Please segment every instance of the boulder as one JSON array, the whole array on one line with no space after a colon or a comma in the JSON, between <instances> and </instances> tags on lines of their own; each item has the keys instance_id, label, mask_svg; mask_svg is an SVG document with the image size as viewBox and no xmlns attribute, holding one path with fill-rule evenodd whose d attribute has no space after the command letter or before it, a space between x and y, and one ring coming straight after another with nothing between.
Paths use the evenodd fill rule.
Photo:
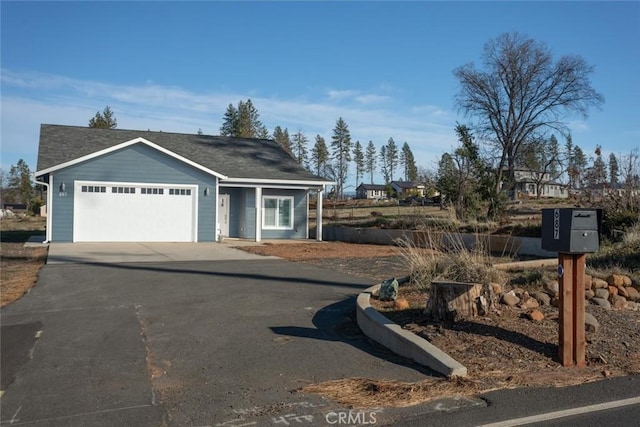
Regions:
<instances>
[{"instance_id":1,"label":"boulder","mask_svg":"<svg viewBox=\"0 0 640 427\"><path fill-rule=\"evenodd\" d=\"M490 285L492 289L494 294L497 295L501 294L503 291L503 286L499 283L491 282Z\"/></svg>"},{"instance_id":2,"label":"boulder","mask_svg":"<svg viewBox=\"0 0 640 427\"><path fill-rule=\"evenodd\" d=\"M538 305L550 305L551 299L549 295L547 293L543 292L536 292L530 295L540 304Z\"/></svg>"},{"instance_id":3,"label":"boulder","mask_svg":"<svg viewBox=\"0 0 640 427\"><path fill-rule=\"evenodd\" d=\"M551 296L553 297L558 296L559 292L559 284L557 280L552 280L545 282L543 285L544 290Z\"/></svg>"},{"instance_id":4,"label":"boulder","mask_svg":"<svg viewBox=\"0 0 640 427\"><path fill-rule=\"evenodd\" d=\"M591 313L585 312L585 329L587 332L591 332L596 333L598 332L600 326L598 321L597 320Z\"/></svg>"},{"instance_id":5,"label":"boulder","mask_svg":"<svg viewBox=\"0 0 640 427\"><path fill-rule=\"evenodd\" d=\"M593 280L592 276L585 274L584 282L585 290L590 290L592 287L592 280Z\"/></svg>"},{"instance_id":6,"label":"boulder","mask_svg":"<svg viewBox=\"0 0 640 427\"><path fill-rule=\"evenodd\" d=\"M510 306L514 306L519 303L520 299L516 296L514 291L513 290L511 291L503 294L501 300L503 304Z\"/></svg>"},{"instance_id":7,"label":"boulder","mask_svg":"<svg viewBox=\"0 0 640 427\"><path fill-rule=\"evenodd\" d=\"M606 279L606 280L609 285L618 286L624 285L624 280L622 275L614 274L610 274Z\"/></svg>"},{"instance_id":8,"label":"boulder","mask_svg":"<svg viewBox=\"0 0 640 427\"><path fill-rule=\"evenodd\" d=\"M627 304L627 299L621 296L617 295L612 295L609 300L611 304L614 309L618 309L620 310L625 308Z\"/></svg>"},{"instance_id":9,"label":"boulder","mask_svg":"<svg viewBox=\"0 0 640 427\"><path fill-rule=\"evenodd\" d=\"M623 284L625 287L633 285L632 284L632 279L628 276L623 276Z\"/></svg>"},{"instance_id":10,"label":"boulder","mask_svg":"<svg viewBox=\"0 0 640 427\"><path fill-rule=\"evenodd\" d=\"M532 309L536 308L540 305L536 299L532 297L529 297L525 299L522 299L518 305L522 308L525 309Z\"/></svg>"},{"instance_id":11,"label":"boulder","mask_svg":"<svg viewBox=\"0 0 640 427\"><path fill-rule=\"evenodd\" d=\"M608 290L609 289L598 288L596 289L595 290L595 297L598 298L605 299L605 300L609 298L610 294Z\"/></svg>"},{"instance_id":12,"label":"boulder","mask_svg":"<svg viewBox=\"0 0 640 427\"><path fill-rule=\"evenodd\" d=\"M597 297L593 297L595 298L590 299L590 302L596 305L600 306L604 308L610 309L612 307L611 306L610 302L606 299L601 298Z\"/></svg>"},{"instance_id":13,"label":"boulder","mask_svg":"<svg viewBox=\"0 0 640 427\"><path fill-rule=\"evenodd\" d=\"M628 300L636 302L640 301L640 292L632 286L627 286L629 287L625 287L625 292L626 290Z\"/></svg>"},{"instance_id":14,"label":"boulder","mask_svg":"<svg viewBox=\"0 0 640 427\"><path fill-rule=\"evenodd\" d=\"M618 287L617 288L618 292L617 294L626 298L629 299L629 295L625 287L624 286L620 286Z\"/></svg>"},{"instance_id":15,"label":"boulder","mask_svg":"<svg viewBox=\"0 0 640 427\"><path fill-rule=\"evenodd\" d=\"M608 283L606 281L599 278L593 278L592 281L592 288L599 289L607 288L608 287Z\"/></svg>"},{"instance_id":16,"label":"boulder","mask_svg":"<svg viewBox=\"0 0 640 427\"><path fill-rule=\"evenodd\" d=\"M589 289L590 290L585 290L585 299L589 300L595 296L595 292L593 290Z\"/></svg>"},{"instance_id":17,"label":"boulder","mask_svg":"<svg viewBox=\"0 0 640 427\"><path fill-rule=\"evenodd\" d=\"M396 300L394 304L394 308L398 311L404 310L408 309L410 305L406 298L401 297Z\"/></svg>"},{"instance_id":18,"label":"boulder","mask_svg":"<svg viewBox=\"0 0 640 427\"><path fill-rule=\"evenodd\" d=\"M615 286L608 286L608 291L610 296L617 296L618 294L618 288Z\"/></svg>"},{"instance_id":19,"label":"boulder","mask_svg":"<svg viewBox=\"0 0 640 427\"><path fill-rule=\"evenodd\" d=\"M530 312L527 315L529 319L533 321L538 322L543 320L545 316L544 315L541 311L535 309Z\"/></svg>"},{"instance_id":20,"label":"boulder","mask_svg":"<svg viewBox=\"0 0 640 427\"><path fill-rule=\"evenodd\" d=\"M398 282L395 278L391 278L386 280L382 282L380 289L379 298L383 301L396 300L398 295Z\"/></svg>"}]
</instances>

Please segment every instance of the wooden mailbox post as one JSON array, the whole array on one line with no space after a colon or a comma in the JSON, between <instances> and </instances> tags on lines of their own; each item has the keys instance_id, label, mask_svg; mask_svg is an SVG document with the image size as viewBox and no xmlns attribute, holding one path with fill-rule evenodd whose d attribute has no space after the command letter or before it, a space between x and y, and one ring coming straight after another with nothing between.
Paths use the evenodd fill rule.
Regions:
<instances>
[{"instance_id":1,"label":"wooden mailbox post","mask_svg":"<svg viewBox=\"0 0 640 427\"><path fill-rule=\"evenodd\" d=\"M586 260L586 253L596 252L599 248L599 229L601 214L601 210L593 210L566 208L560 209L542 209L542 249L558 253L559 263L558 267L559 289L559 356L563 366L584 366L586 351L585 322L585 288L584 284Z\"/></svg>"}]
</instances>

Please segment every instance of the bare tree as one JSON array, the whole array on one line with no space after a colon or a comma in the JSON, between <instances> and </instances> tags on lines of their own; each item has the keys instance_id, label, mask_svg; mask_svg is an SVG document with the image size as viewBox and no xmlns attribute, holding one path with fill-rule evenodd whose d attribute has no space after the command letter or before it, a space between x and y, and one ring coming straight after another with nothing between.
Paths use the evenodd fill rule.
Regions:
<instances>
[{"instance_id":1,"label":"bare tree","mask_svg":"<svg viewBox=\"0 0 640 427\"><path fill-rule=\"evenodd\" d=\"M477 134L487 140L497 150L498 160L495 192L499 191L506 174L507 188L513 189L516 165L524 144L528 141L544 136L553 129L564 135L567 129L566 122L568 115L577 114L586 118L591 107L599 107L605 99L592 88L589 77L594 70L582 57L575 55L565 55L554 61L550 50L543 44L518 33L505 33L485 44L482 56L484 70L477 70L472 63L458 68L453 71L460 83L460 90L456 97L456 103L459 109L477 120L475 126Z\"/></svg>"}]
</instances>

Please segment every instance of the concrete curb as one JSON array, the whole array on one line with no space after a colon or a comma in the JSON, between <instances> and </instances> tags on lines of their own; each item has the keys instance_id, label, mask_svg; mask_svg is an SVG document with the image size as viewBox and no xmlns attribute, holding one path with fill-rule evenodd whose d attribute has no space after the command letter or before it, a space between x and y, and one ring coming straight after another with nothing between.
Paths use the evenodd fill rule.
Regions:
<instances>
[{"instance_id":1,"label":"concrete curb","mask_svg":"<svg viewBox=\"0 0 640 427\"><path fill-rule=\"evenodd\" d=\"M367 289L358 295L356 306L357 323L365 335L399 355L409 358L420 364L430 368L449 377L465 377L467 373L467 368L433 345L426 340L412 333L402 329L399 325L395 324L370 305L370 295L381 286L378 284Z\"/></svg>"}]
</instances>

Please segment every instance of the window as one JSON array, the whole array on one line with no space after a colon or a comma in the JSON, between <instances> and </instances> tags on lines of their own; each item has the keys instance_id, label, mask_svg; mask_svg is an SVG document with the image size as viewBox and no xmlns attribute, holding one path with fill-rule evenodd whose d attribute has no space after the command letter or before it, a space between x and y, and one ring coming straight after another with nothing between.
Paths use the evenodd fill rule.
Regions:
<instances>
[{"instance_id":1,"label":"window","mask_svg":"<svg viewBox=\"0 0 640 427\"><path fill-rule=\"evenodd\" d=\"M106 187L104 186L88 186L84 185L82 186L81 187L81 192L86 192L105 193L106 191Z\"/></svg>"},{"instance_id":2,"label":"window","mask_svg":"<svg viewBox=\"0 0 640 427\"><path fill-rule=\"evenodd\" d=\"M265 196L263 199L263 228L268 229L293 229L293 207L294 197L287 197Z\"/></svg>"}]
</instances>

